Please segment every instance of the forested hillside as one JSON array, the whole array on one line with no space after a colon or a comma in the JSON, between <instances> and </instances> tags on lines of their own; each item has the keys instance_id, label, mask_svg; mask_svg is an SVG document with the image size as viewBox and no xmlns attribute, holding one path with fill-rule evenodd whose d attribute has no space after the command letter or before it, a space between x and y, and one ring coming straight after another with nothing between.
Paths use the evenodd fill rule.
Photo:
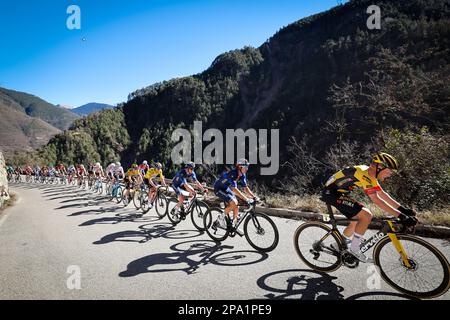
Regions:
<instances>
[{"instance_id":1,"label":"forested hillside","mask_svg":"<svg viewBox=\"0 0 450 320\"><path fill-rule=\"evenodd\" d=\"M282 29L259 48L248 47L219 55L207 71L191 76L158 83L131 93L127 102L113 110L107 110L75 122L71 129L53 140L39 152L45 160L74 162L99 160L105 163L119 158L126 164L145 159L161 161L171 174L175 168L170 160L171 134L175 128L192 128L194 119L203 121L203 128L275 128L280 130L281 169L276 177L258 177L258 181L273 190L287 190L299 194L310 193L318 190L326 177L341 166L367 162L374 151L381 149L395 154L404 170L389 187L398 196L408 202L427 207L440 203L448 204L450 191L449 150L450 76L450 6L447 0L391 0L377 1L357 0L296 22ZM369 30L366 25L367 7L376 3L381 9L381 29Z\"/></svg>"}]
</instances>

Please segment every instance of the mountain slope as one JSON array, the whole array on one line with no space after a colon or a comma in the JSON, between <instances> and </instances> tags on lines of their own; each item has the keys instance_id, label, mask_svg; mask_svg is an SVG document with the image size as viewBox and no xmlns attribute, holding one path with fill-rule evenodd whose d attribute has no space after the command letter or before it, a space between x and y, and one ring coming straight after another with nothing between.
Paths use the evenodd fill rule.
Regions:
<instances>
[{"instance_id":1,"label":"mountain slope","mask_svg":"<svg viewBox=\"0 0 450 320\"><path fill-rule=\"evenodd\" d=\"M14 108L24 113L29 116L39 118L57 128L61 130L68 129L75 119L77 119L79 116L65 109L57 107L33 95L22 92L1 88L0 89L0 99L4 97L4 100L11 100L15 102Z\"/></svg>"},{"instance_id":2,"label":"mountain slope","mask_svg":"<svg viewBox=\"0 0 450 320\"><path fill-rule=\"evenodd\" d=\"M72 112L81 116L85 116L98 111L105 109L110 109L115 107L113 106L108 104L98 103L89 103L79 107L71 109L71 113Z\"/></svg>"},{"instance_id":3,"label":"mountain slope","mask_svg":"<svg viewBox=\"0 0 450 320\"><path fill-rule=\"evenodd\" d=\"M0 100L0 145L5 154L10 154L14 151L18 150L25 151L30 151L48 143L51 137L61 132L60 130L38 118L31 117L18 110L19 108L14 101L8 100L3 97Z\"/></svg>"}]
</instances>

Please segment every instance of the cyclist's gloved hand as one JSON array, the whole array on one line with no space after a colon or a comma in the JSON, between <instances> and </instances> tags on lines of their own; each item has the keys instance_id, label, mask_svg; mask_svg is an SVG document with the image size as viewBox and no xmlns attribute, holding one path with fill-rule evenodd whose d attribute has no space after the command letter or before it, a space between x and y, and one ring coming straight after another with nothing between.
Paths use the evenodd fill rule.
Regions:
<instances>
[{"instance_id":1,"label":"cyclist's gloved hand","mask_svg":"<svg viewBox=\"0 0 450 320\"><path fill-rule=\"evenodd\" d=\"M418 223L418 219L416 217L412 216L410 216L402 214L402 215L399 216L399 218L402 224L408 227L412 227L416 225Z\"/></svg>"},{"instance_id":2,"label":"cyclist's gloved hand","mask_svg":"<svg viewBox=\"0 0 450 320\"><path fill-rule=\"evenodd\" d=\"M254 201L253 199L247 199L246 201L246 205L250 207L251 206L253 205Z\"/></svg>"}]
</instances>

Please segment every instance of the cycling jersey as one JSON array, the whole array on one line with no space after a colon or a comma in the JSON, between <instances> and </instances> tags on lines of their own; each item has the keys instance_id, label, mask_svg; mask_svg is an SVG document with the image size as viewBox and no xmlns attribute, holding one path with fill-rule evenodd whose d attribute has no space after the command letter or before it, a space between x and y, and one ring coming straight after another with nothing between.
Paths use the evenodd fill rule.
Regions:
<instances>
[{"instance_id":1,"label":"cycling jersey","mask_svg":"<svg viewBox=\"0 0 450 320\"><path fill-rule=\"evenodd\" d=\"M159 175L160 179L163 180L164 180L164 178L163 174L162 169L159 170L155 168L152 168L148 169L144 177L146 179L152 179Z\"/></svg>"},{"instance_id":2,"label":"cycling jersey","mask_svg":"<svg viewBox=\"0 0 450 320\"><path fill-rule=\"evenodd\" d=\"M234 170L224 172L220 177L214 184L214 189L226 190L231 187L231 188L235 188L239 185L241 187L247 187L247 178L245 174L241 174L239 177L239 173L237 169L232 169Z\"/></svg>"},{"instance_id":3,"label":"cycling jersey","mask_svg":"<svg viewBox=\"0 0 450 320\"><path fill-rule=\"evenodd\" d=\"M139 176L140 174L140 173L139 169L133 169L131 168L127 170L126 175L128 177L132 177Z\"/></svg>"},{"instance_id":4,"label":"cycling jersey","mask_svg":"<svg viewBox=\"0 0 450 320\"><path fill-rule=\"evenodd\" d=\"M348 193L356 187L362 188L366 194L372 194L376 192L381 190L381 186L376 178L370 176L368 172L369 167L364 165L358 165L360 166L347 167L339 171L329 178L325 185L325 189L336 192L341 193Z\"/></svg>"},{"instance_id":5,"label":"cycling jersey","mask_svg":"<svg viewBox=\"0 0 450 320\"><path fill-rule=\"evenodd\" d=\"M125 174L122 166L118 167L116 166L114 169L114 175L118 175L117 176L119 175L123 177L124 175L125 177Z\"/></svg>"},{"instance_id":6,"label":"cycling jersey","mask_svg":"<svg viewBox=\"0 0 450 320\"><path fill-rule=\"evenodd\" d=\"M176 188L178 188L186 183L187 183L187 179L190 178L194 181L197 181L197 178L195 172L192 172L192 174L188 174L186 169L180 169L182 170L178 171L176 175L172 181L172 185Z\"/></svg>"}]
</instances>

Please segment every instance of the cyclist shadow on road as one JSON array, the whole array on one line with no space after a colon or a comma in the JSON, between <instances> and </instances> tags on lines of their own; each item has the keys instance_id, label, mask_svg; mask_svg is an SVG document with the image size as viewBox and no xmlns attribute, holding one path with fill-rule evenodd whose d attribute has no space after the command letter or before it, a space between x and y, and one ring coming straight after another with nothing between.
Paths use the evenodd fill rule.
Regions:
<instances>
[{"instance_id":1,"label":"cyclist shadow on road","mask_svg":"<svg viewBox=\"0 0 450 320\"><path fill-rule=\"evenodd\" d=\"M145 243L153 239L159 238L163 237L170 238L170 234L166 235L170 232L174 231L177 233L181 233L184 239L188 238L192 238L198 236L199 232L192 230L177 230L175 231L175 227L170 223L163 223L149 223L144 225L139 227L140 230L129 230L112 233L105 236L99 240L94 242L93 244L104 244L114 242L130 242ZM153 226L149 229L150 224ZM142 227L146 225L146 229ZM179 236L178 239L182 239Z\"/></svg>"},{"instance_id":2,"label":"cyclist shadow on road","mask_svg":"<svg viewBox=\"0 0 450 320\"><path fill-rule=\"evenodd\" d=\"M296 298L302 300L340 300L344 298L342 294L344 288L332 282L338 278L325 273L312 270L291 269L289 270L285 270L272 272L260 277L257 281L257 285L262 289L271 292L264 295L269 299L277 299Z\"/></svg>"},{"instance_id":3,"label":"cyclist shadow on road","mask_svg":"<svg viewBox=\"0 0 450 320\"><path fill-rule=\"evenodd\" d=\"M104 213L115 212L120 209L122 209L123 208L119 207L115 206L117 207L101 207L97 209L89 209L75 212L68 215L68 216L72 216L89 215L96 215Z\"/></svg>"},{"instance_id":4,"label":"cyclist shadow on road","mask_svg":"<svg viewBox=\"0 0 450 320\"><path fill-rule=\"evenodd\" d=\"M140 215L136 214L124 215L118 214L113 217L105 217L86 221L79 225L80 226L88 226L98 224L118 224L122 222L135 222L139 223L144 222L153 222L158 221L161 219L160 218L156 216L152 216L144 217Z\"/></svg>"},{"instance_id":5,"label":"cyclist shadow on road","mask_svg":"<svg viewBox=\"0 0 450 320\"><path fill-rule=\"evenodd\" d=\"M210 240L193 240L174 244L169 248L174 252L168 253L157 253L136 260L129 263L126 270L119 273L119 277L131 277L146 273L155 273L177 271L182 271L189 275L196 273L201 266L212 264L223 266L238 266L254 264L265 260L269 257L266 253L262 253L255 251L224 251L233 249L233 246L219 244ZM256 254L256 258L251 256ZM226 252L220 253L222 251Z\"/></svg>"}]
</instances>

